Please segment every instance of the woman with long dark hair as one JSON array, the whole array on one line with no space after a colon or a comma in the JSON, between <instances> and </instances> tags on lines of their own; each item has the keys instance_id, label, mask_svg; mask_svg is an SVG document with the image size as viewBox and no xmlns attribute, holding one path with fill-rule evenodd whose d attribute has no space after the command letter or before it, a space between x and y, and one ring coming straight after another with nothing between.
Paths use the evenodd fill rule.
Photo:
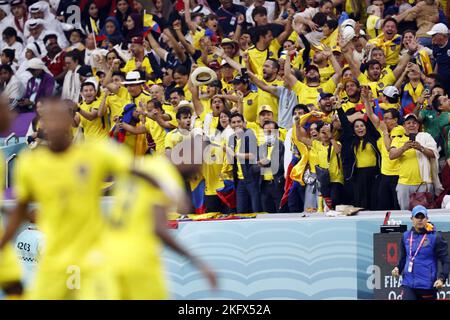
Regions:
<instances>
[{"instance_id":1,"label":"woman with long dark hair","mask_svg":"<svg viewBox=\"0 0 450 320\"><path fill-rule=\"evenodd\" d=\"M377 207L376 203L377 187L377 178L380 173L381 159L381 155L377 145L377 141L380 135L371 122L362 118L358 118L351 123L346 114L341 107L337 111L342 129L341 136L339 140L342 145L342 164L344 176L344 187L346 191L346 196L353 194L353 199L352 204L357 207L361 207L367 210L375 210Z\"/></svg>"},{"instance_id":2,"label":"woman with long dark hair","mask_svg":"<svg viewBox=\"0 0 450 320\"><path fill-rule=\"evenodd\" d=\"M143 36L144 27L143 26L143 19L142 15L135 13L131 13L127 18L126 22L125 23L125 27L127 31L126 34L126 39L125 39L127 43L131 43L132 38L135 37L139 36Z\"/></svg>"},{"instance_id":3,"label":"woman with long dark hair","mask_svg":"<svg viewBox=\"0 0 450 320\"><path fill-rule=\"evenodd\" d=\"M99 34L101 29L103 25L100 18L99 11L99 10L94 0L89 0L89 1L84 8L82 14L82 23L83 31L87 34L96 33L94 34Z\"/></svg>"}]
</instances>

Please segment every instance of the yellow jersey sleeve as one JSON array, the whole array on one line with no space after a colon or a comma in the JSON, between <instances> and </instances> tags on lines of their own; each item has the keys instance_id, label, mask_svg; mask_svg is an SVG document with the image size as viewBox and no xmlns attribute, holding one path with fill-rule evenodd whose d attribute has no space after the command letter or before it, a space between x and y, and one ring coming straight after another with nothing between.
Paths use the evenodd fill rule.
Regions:
<instances>
[{"instance_id":1,"label":"yellow jersey sleeve","mask_svg":"<svg viewBox=\"0 0 450 320\"><path fill-rule=\"evenodd\" d=\"M133 154L125 147L116 143L106 141L104 142L96 142L95 147L91 149L93 153L93 157L95 156L103 162L103 168L110 174L114 176L119 176L130 171L133 166Z\"/></svg>"},{"instance_id":2,"label":"yellow jersey sleeve","mask_svg":"<svg viewBox=\"0 0 450 320\"><path fill-rule=\"evenodd\" d=\"M14 171L15 182L14 191L16 196L17 202L27 202L33 200L32 191L32 187L29 180L30 173L29 172L31 168L31 156L30 151L23 151L17 161L15 170ZM3 184L3 178L2 181Z\"/></svg>"}]
</instances>

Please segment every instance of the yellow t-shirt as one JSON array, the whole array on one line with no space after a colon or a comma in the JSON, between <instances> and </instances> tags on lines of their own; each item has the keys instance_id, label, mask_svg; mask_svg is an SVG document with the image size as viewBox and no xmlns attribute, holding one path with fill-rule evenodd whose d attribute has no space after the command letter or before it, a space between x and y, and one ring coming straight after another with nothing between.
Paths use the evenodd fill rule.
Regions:
<instances>
[{"instance_id":1,"label":"yellow t-shirt","mask_svg":"<svg viewBox=\"0 0 450 320\"><path fill-rule=\"evenodd\" d=\"M114 124L114 118L121 115L126 104L126 101L118 95L116 94L110 94L106 99L106 105L108 109L109 117L110 124ZM109 126L112 127L111 125Z\"/></svg>"},{"instance_id":2,"label":"yellow t-shirt","mask_svg":"<svg viewBox=\"0 0 450 320\"><path fill-rule=\"evenodd\" d=\"M399 174L399 170L400 164L398 159L392 160L390 160L389 156L389 152L386 148L386 146L384 142L383 134L381 130L378 130L381 136L378 140L377 143L378 149L380 150L381 156L381 172L383 175L390 176L396 176Z\"/></svg>"},{"instance_id":3,"label":"yellow t-shirt","mask_svg":"<svg viewBox=\"0 0 450 320\"><path fill-rule=\"evenodd\" d=\"M372 147L368 142L363 150L363 141L361 141L356 151L356 167L358 168L362 168L375 167L377 163L377 160L375 152Z\"/></svg>"},{"instance_id":4,"label":"yellow t-shirt","mask_svg":"<svg viewBox=\"0 0 450 320\"><path fill-rule=\"evenodd\" d=\"M101 191L104 180L111 176L120 177L130 170L132 162L132 156L126 149L119 145L107 142L98 142L94 143L82 143L71 146L67 151L60 153L54 153L45 146L31 151L24 151L18 159L15 175L17 202L27 202L36 201L40 206L40 213L37 217L37 226L45 235L46 241L38 270L65 272L68 266L75 265L82 267L86 253L96 244L100 237L104 227L100 204Z\"/></svg>"},{"instance_id":5,"label":"yellow t-shirt","mask_svg":"<svg viewBox=\"0 0 450 320\"><path fill-rule=\"evenodd\" d=\"M186 139L191 135L187 134L182 134L178 128L166 134L165 139L165 149L173 149L176 145L180 143L185 139Z\"/></svg>"},{"instance_id":6,"label":"yellow t-shirt","mask_svg":"<svg viewBox=\"0 0 450 320\"><path fill-rule=\"evenodd\" d=\"M8 243L0 253L0 289L4 284L22 280L21 279L21 271L18 260L17 256L12 245ZM4 187L5 177L4 178L5 170L5 162L2 151L0 153L0 205L1 205L3 198ZM3 237L3 232L2 217L0 217L0 237Z\"/></svg>"},{"instance_id":7,"label":"yellow t-shirt","mask_svg":"<svg viewBox=\"0 0 450 320\"><path fill-rule=\"evenodd\" d=\"M329 170L330 178L330 182L334 182L344 184L344 178L341 164L340 163L339 157L336 153L333 146L331 146L330 161L328 161L328 152L329 146L325 146L320 142L316 140L312 140L312 148L317 155L318 159L318 164L321 168Z\"/></svg>"},{"instance_id":8,"label":"yellow t-shirt","mask_svg":"<svg viewBox=\"0 0 450 320\"><path fill-rule=\"evenodd\" d=\"M136 69L136 60L134 56L132 59L128 60L126 64L121 70L122 72L126 73L137 70ZM150 61L148 57L147 56L143 58L142 64L142 68L144 68L146 73L149 74L153 73L153 69L152 69Z\"/></svg>"},{"instance_id":9,"label":"yellow t-shirt","mask_svg":"<svg viewBox=\"0 0 450 320\"><path fill-rule=\"evenodd\" d=\"M244 178L244 177L241 164L240 161L242 160L238 159L235 159L236 162L237 160L237 176L239 180L243 180ZM242 139L237 139L236 142L235 149L235 153L239 153L239 152L241 145Z\"/></svg>"},{"instance_id":10,"label":"yellow t-shirt","mask_svg":"<svg viewBox=\"0 0 450 320\"><path fill-rule=\"evenodd\" d=\"M267 105L271 106L273 111L274 117L274 119L278 119L279 100L278 96L273 95L263 90L259 90L258 93L258 105ZM283 87L284 86L284 82L280 80L276 79L275 80L271 82L267 82L262 79L260 80L264 81L267 85L272 86L279 86Z\"/></svg>"},{"instance_id":11,"label":"yellow t-shirt","mask_svg":"<svg viewBox=\"0 0 450 320\"><path fill-rule=\"evenodd\" d=\"M86 141L100 141L105 140L109 138L109 126L108 121L106 116L98 117L91 121L86 119L80 113L80 123L83 128L84 132L84 136ZM98 99L88 105L85 101L79 105L80 109L90 112L94 109L99 109L101 101Z\"/></svg>"},{"instance_id":12,"label":"yellow t-shirt","mask_svg":"<svg viewBox=\"0 0 450 320\"><path fill-rule=\"evenodd\" d=\"M374 15L369 15L367 19L366 26L367 33L369 34L372 39L377 37L381 31L381 23L380 23L382 19L378 16Z\"/></svg>"},{"instance_id":13,"label":"yellow t-shirt","mask_svg":"<svg viewBox=\"0 0 450 320\"><path fill-rule=\"evenodd\" d=\"M259 96L257 92L250 92L250 93L243 97L243 113L244 117L247 122L256 122L257 116L257 111L259 104L260 106L259 100Z\"/></svg>"},{"instance_id":14,"label":"yellow t-shirt","mask_svg":"<svg viewBox=\"0 0 450 320\"><path fill-rule=\"evenodd\" d=\"M399 172L398 170L399 179L398 183L406 185L418 185L423 182L420 173L419 164L416 151L415 149L410 149L405 151L399 159ZM391 147L399 148L403 146L409 139L408 135L401 137L395 137L392 142Z\"/></svg>"},{"instance_id":15,"label":"yellow t-shirt","mask_svg":"<svg viewBox=\"0 0 450 320\"><path fill-rule=\"evenodd\" d=\"M118 181L114 194L115 202L111 214L106 217L107 222L102 243L107 265L119 274L141 271L154 275L153 281L162 281L155 287L162 289L161 284L165 284L160 254L162 249L161 242L154 232L154 206L169 208L175 202L173 196L184 194L184 182L175 167L163 157L155 157L145 157L137 168L155 179L158 183L164 185L164 190L169 192L164 192L140 178L129 175Z\"/></svg>"},{"instance_id":16,"label":"yellow t-shirt","mask_svg":"<svg viewBox=\"0 0 450 320\"><path fill-rule=\"evenodd\" d=\"M272 181L274 178L270 167L268 168L261 168L261 170L263 174L263 180L266 181ZM268 146L267 149L267 155L266 159L271 160L272 152L273 152L273 148L272 146Z\"/></svg>"},{"instance_id":17,"label":"yellow t-shirt","mask_svg":"<svg viewBox=\"0 0 450 320\"><path fill-rule=\"evenodd\" d=\"M374 98L378 98L382 93L382 92L386 86L389 86L394 84L396 80L395 76L390 68L384 68L381 73L380 79L377 81L370 81L366 75L362 73L358 76L357 80L359 81L361 85L367 85L371 88L373 95Z\"/></svg>"},{"instance_id":18,"label":"yellow t-shirt","mask_svg":"<svg viewBox=\"0 0 450 320\"><path fill-rule=\"evenodd\" d=\"M263 69L262 67L266 60L270 58L274 58L274 59L278 60L278 52L281 46L277 39L273 39L271 43L267 49L262 51L258 50L255 45L247 50L248 55L251 68L256 75L261 78L263 77Z\"/></svg>"},{"instance_id":19,"label":"yellow t-shirt","mask_svg":"<svg viewBox=\"0 0 450 320\"><path fill-rule=\"evenodd\" d=\"M352 102L347 100L347 101L341 104L341 106L344 112L346 112L351 109L354 109L357 105L362 103L362 101L361 100L356 103Z\"/></svg>"},{"instance_id":20,"label":"yellow t-shirt","mask_svg":"<svg viewBox=\"0 0 450 320\"><path fill-rule=\"evenodd\" d=\"M134 103L137 107L138 111L142 109L141 105L145 107L144 108L146 107L148 102L152 99L151 95L147 92L146 91L142 91L137 97L133 97L127 92L127 96L125 100L125 104L127 104Z\"/></svg>"},{"instance_id":21,"label":"yellow t-shirt","mask_svg":"<svg viewBox=\"0 0 450 320\"><path fill-rule=\"evenodd\" d=\"M386 58L386 64L389 66L397 65L399 63L401 46L401 35L395 35L393 39L388 41L385 41L383 32L380 35L373 39L370 39L368 42L380 48L384 51Z\"/></svg>"},{"instance_id":22,"label":"yellow t-shirt","mask_svg":"<svg viewBox=\"0 0 450 320\"><path fill-rule=\"evenodd\" d=\"M223 181L219 177L222 170L223 163L224 153L222 148L214 145L209 145L205 151L204 154L205 157L203 162L202 169L203 176L205 180L205 195L215 195L217 194L216 190L222 188L224 185Z\"/></svg>"},{"instance_id":23,"label":"yellow t-shirt","mask_svg":"<svg viewBox=\"0 0 450 320\"><path fill-rule=\"evenodd\" d=\"M334 93L336 86L333 79L329 79L327 82L317 87L311 87L299 81L296 82L292 89L297 95L299 104L304 104L310 107L318 107L318 97L321 92Z\"/></svg>"},{"instance_id":24,"label":"yellow t-shirt","mask_svg":"<svg viewBox=\"0 0 450 320\"><path fill-rule=\"evenodd\" d=\"M319 69L320 79L321 84L325 84L335 73L335 71L331 64L326 67L322 68Z\"/></svg>"},{"instance_id":25,"label":"yellow t-shirt","mask_svg":"<svg viewBox=\"0 0 450 320\"><path fill-rule=\"evenodd\" d=\"M157 154L164 154L166 133L165 129L160 126L157 122L151 119L147 118L145 124L147 131L152 137L156 145L155 150Z\"/></svg>"}]
</instances>

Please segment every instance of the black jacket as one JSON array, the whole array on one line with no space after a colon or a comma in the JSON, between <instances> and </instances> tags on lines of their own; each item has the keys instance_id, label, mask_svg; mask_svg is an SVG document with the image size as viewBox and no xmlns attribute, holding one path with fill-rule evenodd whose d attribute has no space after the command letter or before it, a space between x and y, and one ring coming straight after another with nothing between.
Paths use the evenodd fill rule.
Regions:
<instances>
[{"instance_id":1,"label":"black jacket","mask_svg":"<svg viewBox=\"0 0 450 320\"><path fill-rule=\"evenodd\" d=\"M284 188L285 179L284 176L284 151L285 153L284 143L278 139L277 139L273 146L270 162L265 167L270 168L274 163L274 167L277 163L277 172L272 172L274 177L275 182L278 187ZM263 159L267 158L268 147L266 143L259 147L259 159Z\"/></svg>"},{"instance_id":2,"label":"black jacket","mask_svg":"<svg viewBox=\"0 0 450 320\"><path fill-rule=\"evenodd\" d=\"M352 123L348 119L345 113L341 107L337 111L341 123L342 131L339 140L341 142L342 148L341 156L343 169L344 178L346 181L350 180L353 176L356 165L356 155L354 145L358 142L359 138L355 135ZM366 135L367 139L367 143L372 147L375 152L377 159L377 167L379 171L381 164L381 154L377 146L377 141L380 137L379 133L369 120L366 123L367 133Z\"/></svg>"},{"instance_id":3,"label":"black jacket","mask_svg":"<svg viewBox=\"0 0 450 320\"><path fill-rule=\"evenodd\" d=\"M259 157L259 152L257 144L257 140L255 135L252 130L244 129L244 134L241 140L241 144L238 153L252 153L255 155L255 159L251 160L237 160L235 156L232 162L233 166L233 178L236 185L238 178L238 170L237 161L240 161L243 174L244 178L244 181L248 182L260 179L260 169L257 164ZM237 141L236 134L232 134L229 139L228 145L234 152Z\"/></svg>"}]
</instances>

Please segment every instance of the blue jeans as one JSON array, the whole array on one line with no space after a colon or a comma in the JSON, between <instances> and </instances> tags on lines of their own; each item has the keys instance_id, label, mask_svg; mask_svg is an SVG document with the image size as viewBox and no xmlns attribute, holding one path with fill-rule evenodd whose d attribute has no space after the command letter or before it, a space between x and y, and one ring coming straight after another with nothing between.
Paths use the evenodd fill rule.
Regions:
<instances>
[{"instance_id":1,"label":"blue jeans","mask_svg":"<svg viewBox=\"0 0 450 320\"><path fill-rule=\"evenodd\" d=\"M237 213L253 213L262 211L261 207L261 203L259 183L257 180L248 182L244 180L238 180L236 191L236 199Z\"/></svg>"},{"instance_id":2,"label":"blue jeans","mask_svg":"<svg viewBox=\"0 0 450 320\"><path fill-rule=\"evenodd\" d=\"M288 197L288 204L289 212L292 213L299 213L304 212L305 196L305 187L300 185L301 184L296 181L294 181L293 185Z\"/></svg>"}]
</instances>

